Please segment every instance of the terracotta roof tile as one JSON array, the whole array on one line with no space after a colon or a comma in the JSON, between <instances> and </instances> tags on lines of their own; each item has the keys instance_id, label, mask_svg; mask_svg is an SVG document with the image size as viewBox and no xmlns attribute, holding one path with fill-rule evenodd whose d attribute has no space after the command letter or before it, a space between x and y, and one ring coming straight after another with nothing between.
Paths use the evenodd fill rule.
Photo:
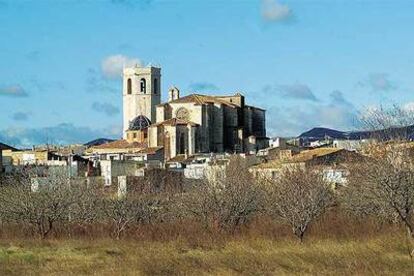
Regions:
<instances>
[{"instance_id":1,"label":"terracotta roof tile","mask_svg":"<svg viewBox=\"0 0 414 276\"><path fill-rule=\"evenodd\" d=\"M303 151L293 156L292 157L292 161L297 162L303 162L308 161L314 159L312 158L320 157L335 153L343 150L344 149L334 148L315 148L317 149L307 150Z\"/></svg>"}]
</instances>

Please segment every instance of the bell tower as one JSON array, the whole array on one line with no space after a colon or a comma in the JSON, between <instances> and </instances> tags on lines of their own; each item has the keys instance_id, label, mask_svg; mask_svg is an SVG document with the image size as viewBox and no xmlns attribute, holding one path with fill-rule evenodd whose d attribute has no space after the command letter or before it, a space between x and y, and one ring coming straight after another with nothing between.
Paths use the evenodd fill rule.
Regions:
<instances>
[{"instance_id":1,"label":"bell tower","mask_svg":"<svg viewBox=\"0 0 414 276\"><path fill-rule=\"evenodd\" d=\"M145 67L140 67L136 66L134 67L124 68L123 73L123 137L126 138L126 132L129 127L129 123L137 117L141 115L147 117L152 123L156 123L156 105L160 104L161 94L161 68L151 66Z\"/></svg>"}]
</instances>

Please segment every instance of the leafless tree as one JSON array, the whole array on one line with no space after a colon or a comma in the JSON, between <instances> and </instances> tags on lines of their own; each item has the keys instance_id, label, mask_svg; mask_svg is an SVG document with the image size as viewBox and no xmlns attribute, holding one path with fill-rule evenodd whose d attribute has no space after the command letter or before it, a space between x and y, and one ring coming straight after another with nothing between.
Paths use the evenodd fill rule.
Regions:
<instances>
[{"instance_id":1,"label":"leafless tree","mask_svg":"<svg viewBox=\"0 0 414 276\"><path fill-rule=\"evenodd\" d=\"M161 207L160 200L150 195L143 195L139 196L128 196L121 199L115 198L105 198L102 202L102 209L104 217L104 221L107 221L113 225L112 234L118 240L121 236L130 225L136 223L147 223L153 219Z\"/></svg>"},{"instance_id":2,"label":"leafless tree","mask_svg":"<svg viewBox=\"0 0 414 276\"><path fill-rule=\"evenodd\" d=\"M206 227L212 225L221 229L228 229L233 230L237 227L245 223L262 208L261 205L263 197L263 192L261 188L249 172L245 160L240 157L233 157L230 161L223 174L218 174L218 177L212 177L203 181L200 181L194 189L188 193L183 194L181 202L185 211L193 216L203 222Z\"/></svg>"},{"instance_id":3,"label":"leafless tree","mask_svg":"<svg viewBox=\"0 0 414 276\"><path fill-rule=\"evenodd\" d=\"M343 191L343 206L348 210L359 216L370 215L374 215L382 219L392 220L397 219L404 224L410 237L414 237L414 166L413 151L408 145L398 143L381 145L382 151L380 155L373 156L370 161L364 164L360 164L352 168L351 175L348 186Z\"/></svg>"},{"instance_id":4,"label":"leafless tree","mask_svg":"<svg viewBox=\"0 0 414 276\"><path fill-rule=\"evenodd\" d=\"M372 138L379 141L400 140L408 140L414 132L414 111L410 109L402 107L398 105L393 105L391 106L382 106L367 108L361 111L358 120L358 125L363 131L367 131L363 138Z\"/></svg>"},{"instance_id":5,"label":"leafless tree","mask_svg":"<svg viewBox=\"0 0 414 276\"><path fill-rule=\"evenodd\" d=\"M266 208L269 215L276 219L281 219L290 225L293 232L302 242L305 234L308 229L310 224L323 214L332 203L333 199L332 188L324 179L321 173L301 168L298 166L293 166L283 170L278 178L267 182L267 193Z\"/></svg>"},{"instance_id":6,"label":"leafless tree","mask_svg":"<svg viewBox=\"0 0 414 276\"><path fill-rule=\"evenodd\" d=\"M405 226L407 234L407 246L409 255L412 261L414 260L414 175L414 158L412 145L408 141L413 139L414 133L414 111L406 108L396 105L387 108L381 107L370 109L361 117L360 123L362 128L369 131L377 141L364 151L370 156L368 162L352 166L348 185L341 190L341 204L343 208L360 218L371 216L377 217L382 221L400 222Z\"/></svg>"},{"instance_id":7,"label":"leafless tree","mask_svg":"<svg viewBox=\"0 0 414 276\"><path fill-rule=\"evenodd\" d=\"M87 225L99 221L102 215L102 195L97 187L93 186L88 186L84 185L86 186L77 187L77 189L80 189L77 194L78 194L78 198L70 208L70 213L72 222L77 223L77 225L83 228Z\"/></svg>"},{"instance_id":8,"label":"leafless tree","mask_svg":"<svg viewBox=\"0 0 414 276\"><path fill-rule=\"evenodd\" d=\"M19 177L9 178L7 185L0 186L0 204L3 220L9 221L20 224L25 223L33 226L40 237L45 238L49 235L54 228L55 224L59 222L64 223L70 219L70 211L72 207L77 201L81 194L81 190L76 187L70 185L68 177L60 174L43 178L34 192L30 180L30 175L20 175Z\"/></svg>"},{"instance_id":9,"label":"leafless tree","mask_svg":"<svg viewBox=\"0 0 414 276\"><path fill-rule=\"evenodd\" d=\"M404 224L410 237L413 237L414 225L413 217L414 205L414 171L413 150L410 144L405 142L414 134L414 111L395 105L388 108L383 107L371 108L362 114L360 122L363 129L379 134L388 139L379 139L378 143L371 145L367 153L370 159L369 162L362 163L351 167L350 179L348 187L342 191L342 204L345 209L361 217L369 215L374 215L379 218L389 220L393 220L397 219Z\"/></svg>"}]
</instances>

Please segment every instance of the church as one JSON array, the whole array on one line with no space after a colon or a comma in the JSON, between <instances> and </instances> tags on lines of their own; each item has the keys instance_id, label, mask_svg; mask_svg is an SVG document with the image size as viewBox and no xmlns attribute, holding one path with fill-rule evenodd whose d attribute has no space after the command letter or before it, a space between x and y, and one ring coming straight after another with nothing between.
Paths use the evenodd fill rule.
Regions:
<instances>
[{"instance_id":1,"label":"church","mask_svg":"<svg viewBox=\"0 0 414 276\"><path fill-rule=\"evenodd\" d=\"M162 149L165 160L170 160L177 156L190 156L199 153L254 153L258 150L268 146L268 138L266 137L265 110L245 104L245 97L240 93L235 93L230 95L216 96L197 94L191 94L181 97L179 88L171 87L168 92L168 102L161 103L161 68L153 67L141 67L135 66L123 69L123 138L128 142L149 148Z\"/></svg>"}]
</instances>

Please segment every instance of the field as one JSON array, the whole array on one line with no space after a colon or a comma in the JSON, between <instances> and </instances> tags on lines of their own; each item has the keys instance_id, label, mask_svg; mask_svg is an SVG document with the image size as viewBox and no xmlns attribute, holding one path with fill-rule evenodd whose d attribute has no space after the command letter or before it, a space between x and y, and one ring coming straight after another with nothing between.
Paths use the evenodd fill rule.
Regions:
<instances>
[{"instance_id":1,"label":"field","mask_svg":"<svg viewBox=\"0 0 414 276\"><path fill-rule=\"evenodd\" d=\"M100 238L95 240L85 239L53 239L44 241L31 239L0 240L0 275L208 275L277 275L296 274L331 275L338 274L347 275L351 274L366 275L404 275L413 273L413 264L409 257L403 235L382 234L368 239L310 239L302 244L293 239L251 238L247 237L228 239L217 241L198 241L194 243L186 239L178 239L171 241L155 241L117 240Z\"/></svg>"}]
</instances>

